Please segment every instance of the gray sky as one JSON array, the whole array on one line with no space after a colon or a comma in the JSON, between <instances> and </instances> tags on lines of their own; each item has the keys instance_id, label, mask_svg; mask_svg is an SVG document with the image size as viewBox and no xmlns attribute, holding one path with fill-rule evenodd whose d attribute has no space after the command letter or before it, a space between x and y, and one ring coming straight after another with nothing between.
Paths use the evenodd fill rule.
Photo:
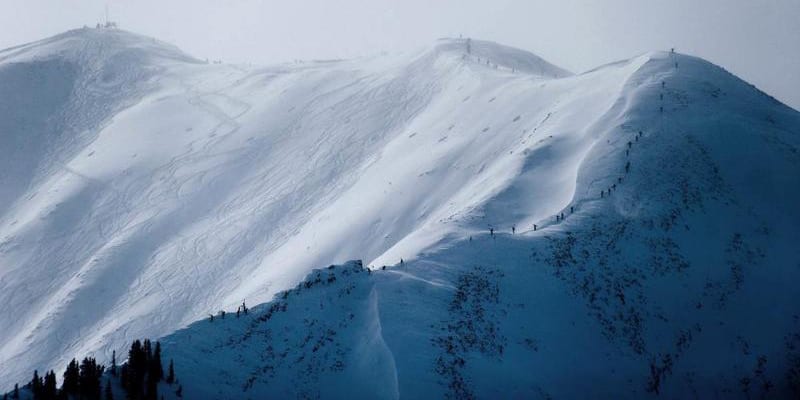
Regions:
<instances>
[{"instance_id":1,"label":"gray sky","mask_svg":"<svg viewBox=\"0 0 800 400\"><path fill-rule=\"evenodd\" d=\"M681 52L700 56L720 65L795 108L800 107L800 0L485 0L58 0L0 0L0 48L40 39L84 24L91 25L103 18L104 4L109 3L112 16L125 29L152 36L175 44L194 56L236 62L271 63L297 59L344 58L386 51L405 50L427 44L440 37L460 35L491 40L529 50L562 67L578 72L648 51L675 47Z\"/></svg>"}]
</instances>

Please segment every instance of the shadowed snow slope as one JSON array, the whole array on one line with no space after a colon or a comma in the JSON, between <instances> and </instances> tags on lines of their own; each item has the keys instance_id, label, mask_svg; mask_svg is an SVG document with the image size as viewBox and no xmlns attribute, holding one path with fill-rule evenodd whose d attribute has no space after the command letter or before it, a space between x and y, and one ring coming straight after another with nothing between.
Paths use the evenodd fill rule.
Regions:
<instances>
[{"instance_id":1,"label":"shadowed snow slope","mask_svg":"<svg viewBox=\"0 0 800 400\"><path fill-rule=\"evenodd\" d=\"M560 176L571 189L563 205L564 219L537 218L535 205L550 197L535 190L549 180L535 171L579 148L570 138L544 129L549 143L530 149L515 177L478 208L487 221L502 222L502 233L445 238L413 260L384 270L367 270L359 261L312 272L299 286L239 317L200 321L164 339L165 357L176 359L187 395L196 398L656 398L796 398L800 392L800 257L795 243L800 223L800 161L798 133L800 115L718 68L689 57L654 53L630 63L636 66L619 97L580 140L592 143L574 161L577 171L549 165L544 174ZM529 218L539 223L536 231L510 234L509 224Z\"/></svg>"},{"instance_id":2,"label":"shadowed snow slope","mask_svg":"<svg viewBox=\"0 0 800 400\"><path fill-rule=\"evenodd\" d=\"M370 274L350 264L347 276L260 307L245 319L197 323L175 335L165 348L188 370L201 373L185 389L194 397L222 390L221 398L252 394L329 394L363 390L385 397L496 396L495 391L573 396L591 389L632 396L651 391L722 393L756 371L757 355L767 355L767 372L786 371L784 336L797 329L798 297L789 284L798 278L800 258L791 241L799 225L798 114L712 64L686 56L656 52L574 76L529 53L487 42L446 39L419 53L353 60L256 67L203 64L162 43L121 31L84 29L0 52L0 320L0 365L0 385L21 381L33 369L60 368L73 356L91 353L103 360L134 337L166 335L215 310L264 301L301 280L313 266L359 258L374 267L406 260L403 266ZM279 322L259 318L282 303ZM504 233L492 240L484 234L490 226ZM219 356L207 361L195 345Z\"/></svg>"}]
</instances>

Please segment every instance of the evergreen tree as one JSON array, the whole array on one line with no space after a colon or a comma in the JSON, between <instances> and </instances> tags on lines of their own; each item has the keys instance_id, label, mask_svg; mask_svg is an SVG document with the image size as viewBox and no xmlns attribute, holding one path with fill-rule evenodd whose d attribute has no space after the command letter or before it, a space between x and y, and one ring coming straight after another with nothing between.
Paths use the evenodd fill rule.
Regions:
<instances>
[{"instance_id":1,"label":"evergreen tree","mask_svg":"<svg viewBox=\"0 0 800 400\"><path fill-rule=\"evenodd\" d=\"M175 379L174 367L172 358L170 361L168 368L168 371L166 379L166 383L170 384L174 383Z\"/></svg>"},{"instance_id":2,"label":"evergreen tree","mask_svg":"<svg viewBox=\"0 0 800 400\"><path fill-rule=\"evenodd\" d=\"M112 357L110 371L111 375L116 377L117 375L117 371L116 354L116 350L112 351Z\"/></svg>"},{"instance_id":3,"label":"evergreen tree","mask_svg":"<svg viewBox=\"0 0 800 400\"><path fill-rule=\"evenodd\" d=\"M96 359L89 357L83 359L80 366L79 392L82 398L88 400L99 400L101 393L101 378L105 368L101 365L97 365Z\"/></svg>"},{"instance_id":4,"label":"evergreen tree","mask_svg":"<svg viewBox=\"0 0 800 400\"><path fill-rule=\"evenodd\" d=\"M133 399L138 399L142 398L143 390L148 364L148 351L150 347L150 342L146 339L144 347L139 340L135 340L132 345L129 354L127 366L127 377L124 386L127 391L128 398Z\"/></svg>"},{"instance_id":5,"label":"evergreen tree","mask_svg":"<svg viewBox=\"0 0 800 400\"><path fill-rule=\"evenodd\" d=\"M111 386L111 382L109 378L106 383L105 388L104 400L113 400L113 392Z\"/></svg>"},{"instance_id":6,"label":"evergreen tree","mask_svg":"<svg viewBox=\"0 0 800 400\"><path fill-rule=\"evenodd\" d=\"M64 380L62 386L62 392L66 395L78 395L80 372L78 364L76 360L72 359L68 365L63 375Z\"/></svg>"},{"instance_id":7,"label":"evergreen tree","mask_svg":"<svg viewBox=\"0 0 800 400\"><path fill-rule=\"evenodd\" d=\"M19 389L18 384L15 383L14 388L12 394L12 398L15 399L19 399Z\"/></svg>"},{"instance_id":8,"label":"evergreen tree","mask_svg":"<svg viewBox=\"0 0 800 400\"><path fill-rule=\"evenodd\" d=\"M123 364L120 368L120 382L123 389L127 391L127 385L129 381L129 369L127 364Z\"/></svg>"},{"instance_id":9,"label":"evergreen tree","mask_svg":"<svg viewBox=\"0 0 800 400\"><path fill-rule=\"evenodd\" d=\"M45 374L44 381L42 392L42 398L46 400L55 400L58 394L57 389L56 376L53 370L52 370Z\"/></svg>"},{"instance_id":10,"label":"evergreen tree","mask_svg":"<svg viewBox=\"0 0 800 400\"><path fill-rule=\"evenodd\" d=\"M30 386L33 397L34 400L40 400L42 393L43 382L41 378L38 374L38 370L35 370L31 381L29 385Z\"/></svg>"},{"instance_id":11,"label":"evergreen tree","mask_svg":"<svg viewBox=\"0 0 800 400\"><path fill-rule=\"evenodd\" d=\"M152 358L152 347L151 342L149 339L145 339L143 343L143 348L145 355L145 360L149 362Z\"/></svg>"},{"instance_id":12,"label":"evergreen tree","mask_svg":"<svg viewBox=\"0 0 800 400\"><path fill-rule=\"evenodd\" d=\"M161 362L161 351L160 342L156 342L154 350L152 354L149 354L147 366L146 392L145 400L158 400L158 383L163 377L163 368ZM146 346L151 342L145 341Z\"/></svg>"},{"instance_id":13,"label":"evergreen tree","mask_svg":"<svg viewBox=\"0 0 800 400\"><path fill-rule=\"evenodd\" d=\"M156 382L162 380L164 376L163 366L161 360L161 349L160 342L157 341L155 347L154 353L150 363L150 367L148 372Z\"/></svg>"}]
</instances>

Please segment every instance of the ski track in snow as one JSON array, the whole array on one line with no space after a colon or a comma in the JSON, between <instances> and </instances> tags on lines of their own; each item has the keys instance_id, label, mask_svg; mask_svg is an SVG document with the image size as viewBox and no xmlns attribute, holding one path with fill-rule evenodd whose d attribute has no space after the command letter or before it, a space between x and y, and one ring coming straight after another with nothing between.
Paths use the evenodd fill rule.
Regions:
<instances>
[{"instance_id":1,"label":"ski track in snow","mask_svg":"<svg viewBox=\"0 0 800 400\"><path fill-rule=\"evenodd\" d=\"M598 136L579 168L571 211L555 225L523 234L474 232L468 239L458 234L433 243L422 255L399 265L367 271L360 261L313 271L298 286L251 310L251 316L224 322L199 321L165 338L164 353L181 365L199 366L185 382L186 393L202 398L215 391L222 397L260 398L271 397L384 397L384 386L398 387L397 398L585 398L587 393L600 398L753 398L789 398L795 395L800 325L796 282L800 263L794 244L798 220L797 203L798 137L785 127L800 126L798 112L781 106L720 69L687 57L654 53L627 82L623 93L591 126ZM232 374L218 380L222 370L245 371L264 362L247 349L271 349L297 337L324 337L336 348L337 369L316 369L297 382L286 377L303 373L331 354L305 345L292 347L284 357L301 363L280 369L281 373ZM363 351L375 338L370 322L379 314L381 340L394 361L390 370L358 368L386 350ZM670 66L676 58L687 71L680 75ZM756 164L761 171L756 180L750 170ZM258 332L270 333L256 339L249 335ZM598 191L616 187L601 198ZM623 166L630 160L634 166L629 172ZM258 322L241 329L251 318Z\"/></svg>"},{"instance_id":2,"label":"ski track in snow","mask_svg":"<svg viewBox=\"0 0 800 400\"><path fill-rule=\"evenodd\" d=\"M689 57L652 53L574 76L531 54L492 43L472 40L470 55L463 40L445 39L418 53L322 63L315 62L259 67L202 64L167 44L125 32L86 29L0 52L0 81L36 100L46 96L37 82L62 82L69 93L42 107L42 115L15 114L14 107L0 107L4 120L0 166L9 170L0 179L0 261L0 364L17 366L0 371L0 386L24 379L31 369L60 369L72 356L91 354L104 361L134 338L164 336L216 310L265 301L300 281L315 266L361 258L369 266L395 265L402 260L431 270L424 274L401 268L386 274L409 285L423 284L443 297L458 289L452 275L461 270L445 254L493 227L501 238L515 225L518 240L565 233L589 214L613 204L619 210L630 206L598 195L622 177L617 153L634 123L646 130L644 138L708 126L671 123L655 107L654 90L668 93L668 112L682 111L699 89L720 97L713 85L729 78L716 77L690 88L661 88L661 83L685 71L671 68L672 57L679 57L686 70L710 68ZM403 368L381 314L382 293L372 291L376 343L391 361L397 398L403 386ZM762 108L762 99L735 85L723 88ZM786 135L773 138L790 155L797 138ZM0 85L0 106L12 100Z\"/></svg>"}]
</instances>

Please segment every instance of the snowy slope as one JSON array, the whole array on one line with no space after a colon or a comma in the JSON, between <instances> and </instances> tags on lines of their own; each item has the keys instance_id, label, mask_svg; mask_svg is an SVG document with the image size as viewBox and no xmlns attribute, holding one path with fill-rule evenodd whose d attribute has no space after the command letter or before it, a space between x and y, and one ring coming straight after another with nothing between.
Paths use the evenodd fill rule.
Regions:
<instances>
[{"instance_id":1,"label":"snowy slope","mask_svg":"<svg viewBox=\"0 0 800 400\"><path fill-rule=\"evenodd\" d=\"M91 353L103 359L135 337L165 335L217 309L233 309L244 298L254 305L295 284L314 266L355 259L377 266L423 257L392 273L382 292L356 282L357 294L392 299L386 292L417 290L433 278L446 282L423 301L399 294L394 305L369 300L370 307L357 306L359 323L375 332L376 313L393 315L387 323L397 332L428 327L412 321L430 305L430 318L443 318L459 276L479 260L464 248L491 226L506 233L514 224L521 233L536 224L547 229L528 234L516 248L482 249L481 254L507 276L530 267L529 248L559 240L567 229L590 229L596 219L662 226L661 214L690 219L678 197L694 201L720 180L737 188L729 209L711 210L698 226L724 221L727 230L712 225L696 234L723 234L740 225L742 233L770 230L774 244L763 251L790 266L798 262L788 242L798 227L797 204L797 114L715 67L690 57L653 53L574 76L529 53L486 42L462 40L441 40L419 53L354 60L257 67L200 64L171 46L126 32L87 29L0 52L0 220L0 365L13 364L15 369L0 368L0 384L8 385L27 376L30 369L60 368L73 356ZM646 131L644 139L659 138L648 149L631 154L635 170L647 160L655 171L617 189L611 200L597 198L622 172L625 142L639 129ZM397 354L416 349L377 337L359 352L384 368L359 367L385 378L393 357L411 368L434 368L429 359L405 360ZM573 308L574 315L583 317L593 302L576 294L580 275L546 274L552 294L542 295L542 303ZM687 246L685 258L706 272L716 260L695 243L706 236L678 235L672 241ZM531 284L504 291L523 305L539 276L521 276L512 280ZM692 169L704 159L718 160L718 171L707 176ZM796 271L788 267L773 275L780 290ZM554 215L572 205L578 208L563 224L555 224ZM789 292L778 290L783 305L799 303ZM406 379L395 378L398 393L413 390ZM390 309L413 304L404 316ZM599 343L582 337L564 343ZM430 346L430 330L417 345ZM753 214L745 225L729 222Z\"/></svg>"},{"instance_id":2,"label":"snowy slope","mask_svg":"<svg viewBox=\"0 0 800 400\"><path fill-rule=\"evenodd\" d=\"M720 69L695 58L656 53L638 60L617 102L595 123L596 137L579 162L574 195L565 205L565 220L546 219L544 229L511 235L506 226L501 234L445 239L434 249L403 265L370 271L358 262L316 270L302 284L241 316L202 320L165 338L165 357L175 358L187 392L192 398L795 398L800 392L800 258L796 243L800 218L800 115ZM513 183L487 203L486 209L520 190ZM534 156L528 159L515 181L539 167ZM600 191L617 184L611 194L600 197Z\"/></svg>"},{"instance_id":3,"label":"snowy slope","mask_svg":"<svg viewBox=\"0 0 800 400\"><path fill-rule=\"evenodd\" d=\"M524 128L512 136L496 135L501 127L542 121L544 110L526 110L509 96L492 99L505 88L538 87L545 78L568 74L531 54L484 42L471 43L473 58L464 58L465 43L445 39L418 53L370 60L319 62L263 68L200 64L161 42L120 31L84 29L2 52L3 166L0 220L1 299L3 303L0 360L20 365L60 365L73 354L100 349L104 354L133 337L167 333L214 309L238 303L242 298L266 300L276 291L294 284L315 264L358 257L377 259L402 239L410 247L405 257L458 226L438 223L445 213L468 212L497 189L483 185L453 198L452 188L466 186L480 170L485 178L498 179L497 188L514 175L506 158L488 159L519 147ZM537 98L537 104L550 96L545 90ZM391 173L375 174L390 164ZM455 114L450 111L456 104L464 110ZM481 115L487 109L502 116ZM525 120L511 121L525 111Z\"/></svg>"}]
</instances>

